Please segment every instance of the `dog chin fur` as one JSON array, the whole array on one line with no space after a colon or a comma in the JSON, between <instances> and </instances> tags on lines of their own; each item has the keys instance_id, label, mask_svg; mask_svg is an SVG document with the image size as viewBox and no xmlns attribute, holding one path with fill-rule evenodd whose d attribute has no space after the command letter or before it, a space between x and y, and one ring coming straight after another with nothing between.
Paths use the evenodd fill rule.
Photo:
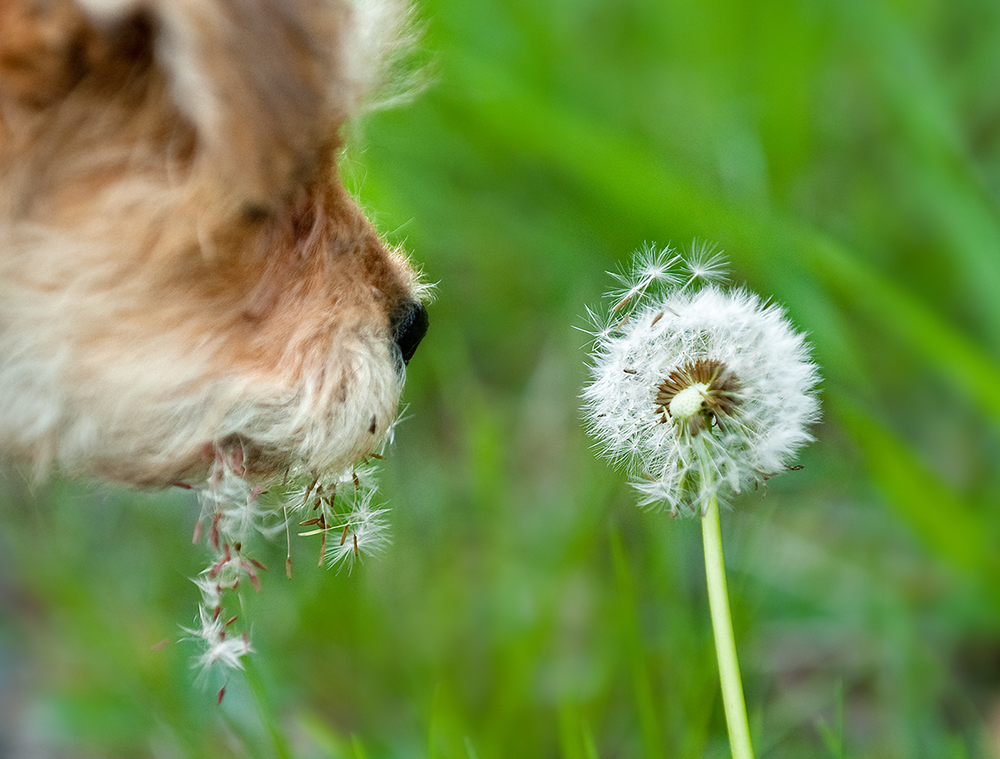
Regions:
<instances>
[{"instance_id":1,"label":"dog chin fur","mask_svg":"<svg viewBox=\"0 0 1000 759\"><path fill-rule=\"evenodd\" d=\"M375 63L397 44L401 11L382 3L365 13L335 0L65 0L41 4L28 0L3 0L0 11L0 238L0 448L43 473L54 467L142 486L161 486L202 479L219 453L238 451L248 477L260 481L279 476L339 472L377 449L394 421L404 375L402 356L393 341L393 319L425 293L402 253L386 247L336 177L340 126L360 108L366 89L381 78Z\"/></svg>"}]
</instances>

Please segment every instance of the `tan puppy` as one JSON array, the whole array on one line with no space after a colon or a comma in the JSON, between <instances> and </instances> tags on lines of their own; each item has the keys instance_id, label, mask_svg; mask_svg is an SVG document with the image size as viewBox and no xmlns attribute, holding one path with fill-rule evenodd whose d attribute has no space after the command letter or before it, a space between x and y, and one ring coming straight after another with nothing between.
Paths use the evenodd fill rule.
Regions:
<instances>
[{"instance_id":1,"label":"tan puppy","mask_svg":"<svg viewBox=\"0 0 1000 759\"><path fill-rule=\"evenodd\" d=\"M386 248L336 177L339 127L358 109L382 47L369 21L342 0L0 0L0 448L45 471L53 465L145 487L202 479L220 455L235 460L250 478L338 472L374 450L395 418L405 367L428 324L420 287L401 253Z\"/></svg>"}]
</instances>

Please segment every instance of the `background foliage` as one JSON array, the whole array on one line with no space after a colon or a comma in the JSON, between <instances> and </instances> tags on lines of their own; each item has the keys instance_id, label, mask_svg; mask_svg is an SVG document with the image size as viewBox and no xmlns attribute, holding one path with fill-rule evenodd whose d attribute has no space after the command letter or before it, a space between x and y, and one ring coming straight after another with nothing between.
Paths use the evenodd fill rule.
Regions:
<instances>
[{"instance_id":1,"label":"background foliage","mask_svg":"<svg viewBox=\"0 0 1000 759\"><path fill-rule=\"evenodd\" d=\"M584 308L610 285L606 273L647 240L686 246L695 237L717 241L733 259L734 279L782 302L814 342L824 374L825 421L795 471L744 497L722 522L755 746L760 757L1000 757L1000 303L1000 6L989 0L722 0L424 1L420 8L433 83L412 105L366 118L345 161L350 183L390 241L405 243L438 285L431 330L409 370L409 415L385 464L381 490L392 509L394 546L350 575L314 570L315 546L299 540L293 581L270 570L261 593L247 597L257 651L247 676L231 677L222 706L214 705L218 681L200 682L190 670L191 644L156 646L194 618L198 592L188 580L205 558L189 541L197 508L185 493L139 495L75 482L29 487L14 474L0 482L0 711L5 717L0 755L51 757L420 757L505 758L724 757L728 753L709 626L697 522L638 511L623 479L595 457L579 425L577 393L585 378ZM261 551L270 566L283 566L282 541Z\"/></svg>"}]
</instances>

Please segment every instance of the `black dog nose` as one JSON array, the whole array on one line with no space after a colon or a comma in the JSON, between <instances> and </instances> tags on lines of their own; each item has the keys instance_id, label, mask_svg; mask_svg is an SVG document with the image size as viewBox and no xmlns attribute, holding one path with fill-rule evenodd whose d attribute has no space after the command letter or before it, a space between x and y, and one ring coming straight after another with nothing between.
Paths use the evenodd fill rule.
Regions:
<instances>
[{"instance_id":1,"label":"black dog nose","mask_svg":"<svg viewBox=\"0 0 1000 759\"><path fill-rule=\"evenodd\" d=\"M409 301L401 306L393 316L391 323L393 331L393 338L400 351L404 364L408 364L428 328L429 320L427 311L423 304L417 301Z\"/></svg>"}]
</instances>

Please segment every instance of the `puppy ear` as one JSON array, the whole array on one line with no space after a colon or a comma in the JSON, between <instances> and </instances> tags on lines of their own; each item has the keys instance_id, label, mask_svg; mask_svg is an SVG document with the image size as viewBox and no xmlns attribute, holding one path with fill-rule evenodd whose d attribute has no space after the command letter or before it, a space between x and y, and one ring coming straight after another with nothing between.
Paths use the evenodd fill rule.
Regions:
<instances>
[{"instance_id":1,"label":"puppy ear","mask_svg":"<svg viewBox=\"0 0 1000 759\"><path fill-rule=\"evenodd\" d=\"M150 18L155 34L155 59L166 75L174 104L196 130L198 146L195 168L212 187L209 196L227 201L233 211L268 213L284 202L297 184L308 178L331 150L337 124L347 116L333 99L342 69L338 40L347 20L345 3L305 0L77 0L98 28L112 28L130 14L143 13Z\"/></svg>"}]
</instances>

